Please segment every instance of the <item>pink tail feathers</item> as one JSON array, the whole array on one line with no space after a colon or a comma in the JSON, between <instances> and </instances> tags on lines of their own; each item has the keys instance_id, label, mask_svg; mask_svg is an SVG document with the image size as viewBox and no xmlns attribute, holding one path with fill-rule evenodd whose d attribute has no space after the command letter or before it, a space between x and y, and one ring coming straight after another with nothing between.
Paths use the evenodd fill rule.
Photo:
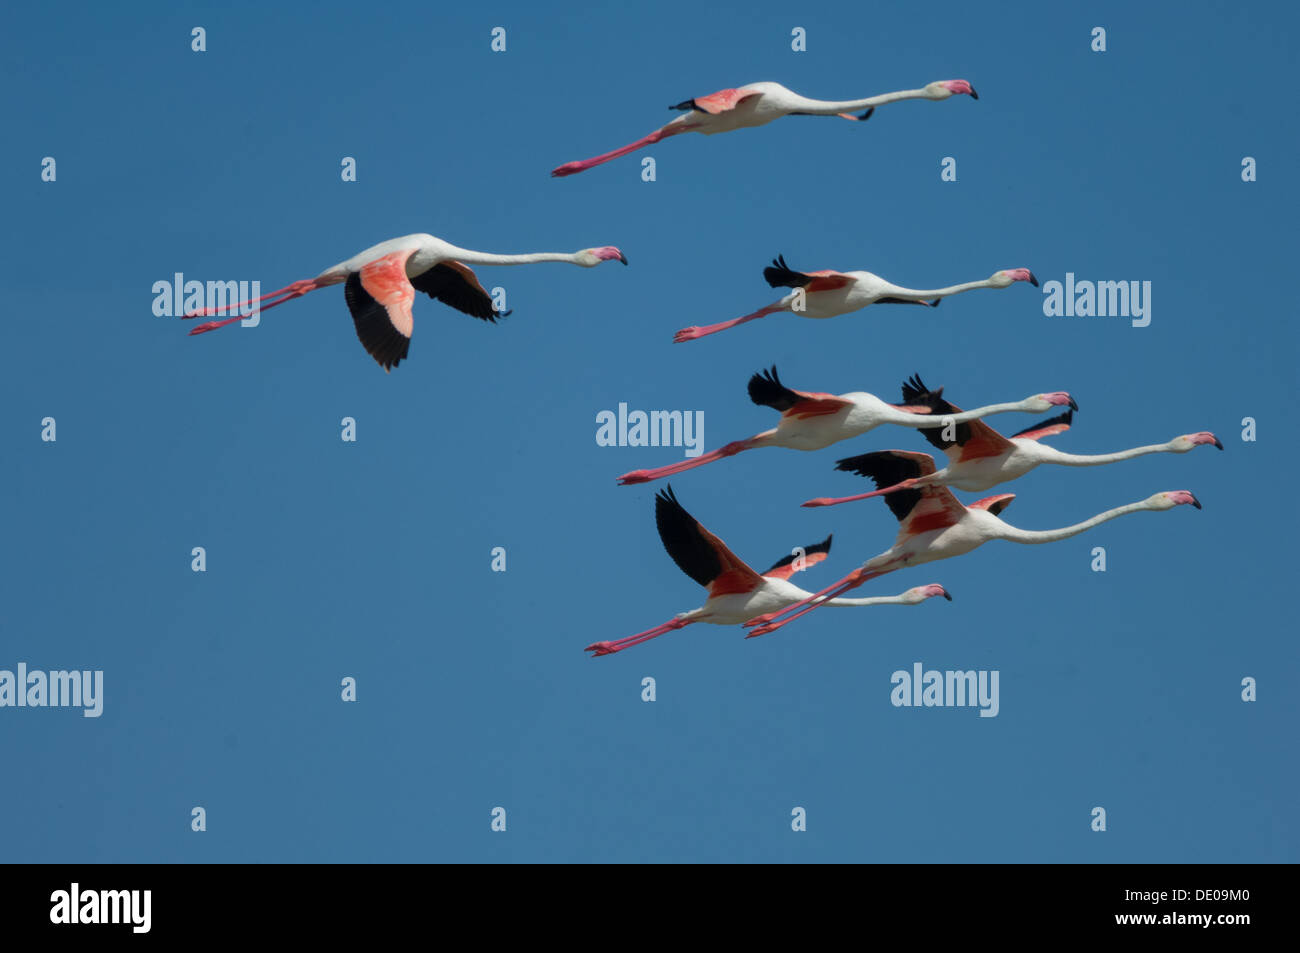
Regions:
<instances>
[{"instance_id":1,"label":"pink tail feathers","mask_svg":"<svg viewBox=\"0 0 1300 953\"><path fill-rule=\"evenodd\" d=\"M587 159L569 162L557 167L550 173L552 177L564 177L581 172L660 141L665 138L686 131L683 127L674 127L669 124L632 143L607 153Z\"/></svg>"}]
</instances>

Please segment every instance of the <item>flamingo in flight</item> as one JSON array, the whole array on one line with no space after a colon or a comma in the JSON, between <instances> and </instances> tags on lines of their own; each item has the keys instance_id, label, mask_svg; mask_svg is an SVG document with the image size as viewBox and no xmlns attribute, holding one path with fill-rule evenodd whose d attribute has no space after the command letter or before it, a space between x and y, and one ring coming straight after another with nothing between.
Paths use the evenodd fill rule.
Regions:
<instances>
[{"instance_id":1,"label":"flamingo in flight","mask_svg":"<svg viewBox=\"0 0 1300 953\"><path fill-rule=\"evenodd\" d=\"M873 492L840 498L817 498L801 504L806 507L829 506L888 494L922 485L943 485L978 493L1020 477L1039 465L1092 466L1107 464L1154 453L1185 453L1203 444L1224 448L1213 433L1201 432L1178 436L1165 443L1138 447L1109 454L1081 455L1064 453L1039 442L1042 438L1066 432L1071 424L1073 410L1061 414L1006 438L980 420L956 426L953 440L945 439L946 431L921 430L925 439L948 456L948 465L927 477L894 479L900 468L899 452L890 450L864 454L839 461L836 468L872 478L879 488ZM947 416L959 413L959 408L944 399L940 393L930 392L916 375L903 384L903 401L929 407L933 414ZM904 453L901 465L905 472L912 468Z\"/></svg>"},{"instance_id":2,"label":"flamingo in flight","mask_svg":"<svg viewBox=\"0 0 1300 953\"><path fill-rule=\"evenodd\" d=\"M1026 544L1041 544L1070 538L1109 520L1140 511L1163 511L1186 503L1200 509L1202 505L1190 491L1182 490L1157 493L1147 499L1102 512L1080 523L1058 529L1037 531L1019 529L1001 520L998 515L1011 503L1015 494L1001 494L981 499L967 506L959 502L945 485L923 484L889 494L883 497L901 526L893 545L836 583L797 603L775 612L766 613L746 622L755 635L768 633L817 608L825 598L835 598L869 580L901 568L963 555L991 540L999 539ZM935 473L934 461L928 454L894 451L895 477L917 480ZM780 621L772 621L790 610L797 610Z\"/></svg>"},{"instance_id":3,"label":"flamingo in flight","mask_svg":"<svg viewBox=\"0 0 1300 953\"><path fill-rule=\"evenodd\" d=\"M831 548L831 537L805 549L801 558L790 554L759 575L683 508L669 486L655 495L656 526L666 551L682 571L709 591L704 606L677 614L672 620L623 639L594 643L586 648L594 657L612 654L696 622L724 625L740 624L757 613L780 609L814 595L787 581L795 573L826 559ZM950 601L952 597L938 583L916 587L896 596L830 600L827 604L836 607L884 605L916 605L938 595Z\"/></svg>"},{"instance_id":4,"label":"flamingo in flight","mask_svg":"<svg viewBox=\"0 0 1300 953\"><path fill-rule=\"evenodd\" d=\"M988 278L929 290L915 290L896 285L870 272L864 271L843 272L824 270L804 273L790 269L781 255L762 273L771 287L790 287L796 289L770 305L738 318L708 326L683 328L675 333L674 342L681 343L716 333L779 312L791 312L805 318L824 319L856 311L873 304L910 304L936 307L944 297L980 288L1006 288L1019 281L1026 281L1037 288L1039 282L1029 269L1019 268L998 271Z\"/></svg>"},{"instance_id":5,"label":"flamingo in flight","mask_svg":"<svg viewBox=\"0 0 1300 953\"><path fill-rule=\"evenodd\" d=\"M863 99L846 101L827 101L808 99L775 82L757 82L733 89L724 89L709 95L686 100L668 108L685 113L639 140L607 153L587 159L565 163L550 172L553 177L570 176L680 133L697 132L708 135L762 125L787 115L832 116L863 122L871 116L877 106L909 99L943 100L955 95L966 94L979 99L973 87L965 79L931 82L919 89L897 91ZM866 110L861 115L852 115L859 110Z\"/></svg>"},{"instance_id":6,"label":"flamingo in flight","mask_svg":"<svg viewBox=\"0 0 1300 953\"><path fill-rule=\"evenodd\" d=\"M930 407L919 405L891 405L866 392L852 392L841 395L796 391L783 386L774 365L770 370L755 374L749 379L748 392L753 403L770 407L782 413L778 426L747 439L733 442L698 457L653 469L634 470L617 478L620 485L643 483L685 471L751 449L770 446L806 450L818 450L840 441L863 434L883 424L936 429L953 422L962 423L989 414L1013 412L1043 413L1053 407L1067 405L1077 410L1077 404L1067 392L1053 392L1036 395L1018 402L989 405L946 418L931 415Z\"/></svg>"},{"instance_id":7,"label":"flamingo in flight","mask_svg":"<svg viewBox=\"0 0 1300 953\"><path fill-rule=\"evenodd\" d=\"M594 247L571 253L492 254L459 248L428 234L414 234L379 243L309 279L295 281L290 285L254 300L262 312L317 289L345 282L344 294L360 341L367 351L387 372L407 358L413 326L412 305L416 291L421 291L463 313L493 323L510 312L498 312L491 297L467 265L517 265L541 262L563 262L590 268L610 260L628 261L618 248L611 246ZM192 335L204 333L243 319L239 314L222 320L206 322L188 332ZM183 315L187 318L213 316L213 308ZM249 301L230 306L236 310L255 302Z\"/></svg>"}]
</instances>

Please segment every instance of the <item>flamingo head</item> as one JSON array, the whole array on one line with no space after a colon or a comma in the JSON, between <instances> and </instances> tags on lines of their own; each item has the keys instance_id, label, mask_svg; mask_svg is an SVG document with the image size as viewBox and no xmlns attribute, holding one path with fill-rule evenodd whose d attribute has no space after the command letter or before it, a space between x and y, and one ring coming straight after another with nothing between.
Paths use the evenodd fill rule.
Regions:
<instances>
[{"instance_id":1,"label":"flamingo head","mask_svg":"<svg viewBox=\"0 0 1300 953\"><path fill-rule=\"evenodd\" d=\"M952 597L941 584L927 584L910 589L903 595L908 604L917 604L934 597L941 596L948 601L952 601Z\"/></svg>"},{"instance_id":2,"label":"flamingo head","mask_svg":"<svg viewBox=\"0 0 1300 953\"><path fill-rule=\"evenodd\" d=\"M928 98L939 100L946 99L953 95L966 94L977 100L978 95L970 83L966 80L958 79L956 80L937 81L926 85L925 90Z\"/></svg>"},{"instance_id":3,"label":"flamingo head","mask_svg":"<svg viewBox=\"0 0 1300 953\"><path fill-rule=\"evenodd\" d=\"M1077 401L1067 392L1047 392L1027 399L1025 408L1031 412L1042 413L1054 406L1069 406L1074 412L1078 410Z\"/></svg>"},{"instance_id":4,"label":"flamingo head","mask_svg":"<svg viewBox=\"0 0 1300 953\"><path fill-rule=\"evenodd\" d=\"M1146 502L1152 510L1167 510L1179 505L1190 504L1199 510L1203 506L1190 491L1180 490L1178 491L1168 491L1156 494L1149 498Z\"/></svg>"},{"instance_id":5,"label":"flamingo head","mask_svg":"<svg viewBox=\"0 0 1300 953\"><path fill-rule=\"evenodd\" d=\"M1040 286L1038 280L1028 268L1016 268L996 272L992 275L990 280L994 287L1001 288L1008 287L1012 284L1019 281L1025 281L1036 287Z\"/></svg>"},{"instance_id":6,"label":"flamingo head","mask_svg":"<svg viewBox=\"0 0 1300 953\"><path fill-rule=\"evenodd\" d=\"M604 261L619 260L626 266L629 262L624 255L616 246L602 246L594 248L585 249L577 253L578 264L584 267L595 267Z\"/></svg>"},{"instance_id":7,"label":"flamingo head","mask_svg":"<svg viewBox=\"0 0 1300 953\"><path fill-rule=\"evenodd\" d=\"M1211 444L1222 450L1224 449L1222 444L1214 434L1209 432L1199 432L1174 438L1170 443L1170 451L1180 453L1187 452L1197 446Z\"/></svg>"}]
</instances>

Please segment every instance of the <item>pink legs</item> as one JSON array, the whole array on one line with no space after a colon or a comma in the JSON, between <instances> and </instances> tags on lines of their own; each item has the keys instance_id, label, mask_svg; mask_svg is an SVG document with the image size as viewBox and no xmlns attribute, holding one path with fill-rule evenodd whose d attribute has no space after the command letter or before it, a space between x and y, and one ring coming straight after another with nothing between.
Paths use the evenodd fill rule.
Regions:
<instances>
[{"instance_id":1,"label":"pink legs","mask_svg":"<svg viewBox=\"0 0 1300 953\"><path fill-rule=\"evenodd\" d=\"M695 620L674 619L647 630L618 640L598 642L588 646L583 650L593 652L592 658L614 653L650 640L668 632L690 625Z\"/></svg>"},{"instance_id":2,"label":"pink legs","mask_svg":"<svg viewBox=\"0 0 1300 953\"><path fill-rule=\"evenodd\" d=\"M895 492L912 487L916 481L907 480L889 487L866 493L838 498L823 497L810 499L801 504L802 507L815 507L830 506L867 499Z\"/></svg>"},{"instance_id":3,"label":"pink legs","mask_svg":"<svg viewBox=\"0 0 1300 953\"><path fill-rule=\"evenodd\" d=\"M730 456L755 446L755 439L751 438L726 444L720 449L703 454L699 457L653 469L646 469L631 471L617 478L619 485L627 485L647 482L669 476Z\"/></svg>"},{"instance_id":4,"label":"pink legs","mask_svg":"<svg viewBox=\"0 0 1300 953\"><path fill-rule=\"evenodd\" d=\"M674 336L674 343L681 343L716 333L765 316L769 314L784 310L780 305L772 305L742 317L728 321L703 327L689 327L677 331Z\"/></svg>"},{"instance_id":5,"label":"pink legs","mask_svg":"<svg viewBox=\"0 0 1300 953\"><path fill-rule=\"evenodd\" d=\"M256 303L258 307L258 312L264 311L324 286L325 283L318 283L314 278L294 282L289 286L272 292L255 299L228 306L234 310ZM224 320L207 322L196 327L189 332L190 335L201 334L246 318L247 315L237 315ZM211 308L182 315L184 319L213 316L215 311Z\"/></svg>"},{"instance_id":6,"label":"pink legs","mask_svg":"<svg viewBox=\"0 0 1300 953\"><path fill-rule=\"evenodd\" d=\"M564 177L581 172L624 155L673 135L689 130L684 127L674 127L670 126L663 127L628 145L604 154L584 160L568 162L552 170L551 177Z\"/></svg>"},{"instance_id":7,"label":"pink legs","mask_svg":"<svg viewBox=\"0 0 1300 953\"><path fill-rule=\"evenodd\" d=\"M860 568L832 585L781 610L760 615L743 624L747 627L755 627L746 638L769 634L801 616L819 607L823 602L856 588L864 583L886 573L879 571L871 572ZM800 610L778 622L771 621L792 610Z\"/></svg>"}]
</instances>

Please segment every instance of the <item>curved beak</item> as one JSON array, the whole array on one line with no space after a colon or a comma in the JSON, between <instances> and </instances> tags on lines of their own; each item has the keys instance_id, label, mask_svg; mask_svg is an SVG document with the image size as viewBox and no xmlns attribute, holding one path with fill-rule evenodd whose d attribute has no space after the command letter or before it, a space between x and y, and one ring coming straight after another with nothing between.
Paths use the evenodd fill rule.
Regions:
<instances>
[{"instance_id":1,"label":"curved beak","mask_svg":"<svg viewBox=\"0 0 1300 953\"><path fill-rule=\"evenodd\" d=\"M1076 400L1071 396L1069 401L1069 405L1073 411L1078 412L1079 408Z\"/></svg>"},{"instance_id":2,"label":"curved beak","mask_svg":"<svg viewBox=\"0 0 1300 953\"><path fill-rule=\"evenodd\" d=\"M620 251L619 259L625 266L629 264L627 257Z\"/></svg>"},{"instance_id":3,"label":"curved beak","mask_svg":"<svg viewBox=\"0 0 1300 953\"><path fill-rule=\"evenodd\" d=\"M979 99L979 97L973 86L970 89L970 95L972 99L977 100Z\"/></svg>"},{"instance_id":4,"label":"curved beak","mask_svg":"<svg viewBox=\"0 0 1300 953\"><path fill-rule=\"evenodd\" d=\"M1190 493L1188 495L1191 497L1191 501L1194 507L1199 510L1203 508L1201 502L1194 496L1196 495Z\"/></svg>"},{"instance_id":5,"label":"curved beak","mask_svg":"<svg viewBox=\"0 0 1300 953\"><path fill-rule=\"evenodd\" d=\"M1213 443L1219 450L1223 450L1224 448L1220 440L1216 436Z\"/></svg>"},{"instance_id":6,"label":"curved beak","mask_svg":"<svg viewBox=\"0 0 1300 953\"><path fill-rule=\"evenodd\" d=\"M1030 271L1028 280L1030 284L1034 287L1039 287L1039 282L1037 278Z\"/></svg>"},{"instance_id":7,"label":"curved beak","mask_svg":"<svg viewBox=\"0 0 1300 953\"><path fill-rule=\"evenodd\" d=\"M945 589L943 593L944 598L948 601L953 601L952 595Z\"/></svg>"}]
</instances>

